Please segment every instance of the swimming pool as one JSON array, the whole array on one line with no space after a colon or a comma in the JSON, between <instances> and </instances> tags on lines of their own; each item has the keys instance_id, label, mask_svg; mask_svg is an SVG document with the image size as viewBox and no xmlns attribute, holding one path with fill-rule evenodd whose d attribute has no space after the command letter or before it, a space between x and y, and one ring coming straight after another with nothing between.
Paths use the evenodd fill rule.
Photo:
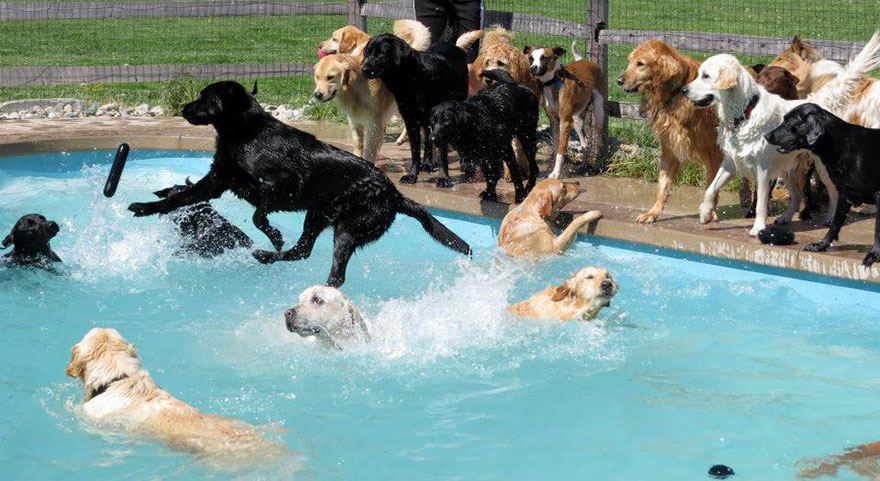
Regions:
<instances>
[{"instance_id":1,"label":"swimming pool","mask_svg":"<svg viewBox=\"0 0 880 481\"><path fill-rule=\"evenodd\" d=\"M24 270L0 270L2 398L0 402L0 469L6 479L361 479L568 480L701 479L712 464L729 464L741 479L791 479L800 458L836 453L853 444L877 441L880 346L880 293L698 262L696 257L669 257L618 242L583 237L567 255L538 264L515 263L494 252L497 222L436 211L442 221L473 245L475 256L469 261L433 242L415 221L401 215L386 236L353 257L343 289L373 323L373 340L368 346L345 353L326 351L286 331L281 314L305 287L323 282L330 266L331 236L324 232L309 260L262 266L241 250L210 260L174 255L174 229L156 217L135 219L125 209L129 202L149 200L150 192L208 171L208 153L133 151L115 198L100 195L113 152L97 151L0 158L0 226L8 227L22 214L39 211L62 226L52 245L65 262L60 275ZM244 474L218 473L162 446L88 429L72 411L82 398L82 386L64 376L70 347L94 326L114 327L138 346L144 365L165 390L203 410L274 427L268 434L291 448L291 459ZM620 292L594 323L517 322L503 308L588 265L604 265L620 283ZM250 223L251 207L227 194L213 205L265 249L270 244ZM290 243L298 237L303 215L278 214L271 217ZM838 479L855 479L848 470Z\"/></svg>"}]
</instances>

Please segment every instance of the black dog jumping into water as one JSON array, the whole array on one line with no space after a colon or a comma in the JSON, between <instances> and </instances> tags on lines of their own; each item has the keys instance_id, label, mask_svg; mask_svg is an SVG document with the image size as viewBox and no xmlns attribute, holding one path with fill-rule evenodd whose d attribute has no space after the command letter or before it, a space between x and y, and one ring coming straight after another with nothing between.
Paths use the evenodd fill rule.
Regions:
<instances>
[{"instance_id":1,"label":"black dog jumping into water","mask_svg":"<svg viewBox=\"0 0 880 481\"><path fill-rule=\"evenodd\" d=\"M269 225L265 217L268 213L283 211L306 211L302 235L294 247L284 252L256 251L253 255L263 263L308 258L319 234L330 226L334 231L333 265L326 284L337 287L344 283L347 264L355 250L380 238L388 229L398 213L415 218L432 237L443 245L464 254L470 254L470 247L417 203L404 197L381 170L359 157L319 141L314 136L284 124L265 112L252 95L239 83L226 81L208 85L197 99L183 107L183 116L194 125L213 125L217 132L215 158L207 175L190 187L155 202L130 204L129 209L139 216L170 212L178 208L219 197L228 190L257 208L253 218L259 229L267 234L277 249L281 244L281 234Z\"/></svg>"},{"instance_id":2,"label":"black dog jumping into water","mask_svg":"<svg viewBox=\"0 0 880 481\"><path fill-rule=\"evenodd\" d=\"M829 231L821 241L805 246L807 251L816 252L825 251L838 236L852 205L865 204L880 205L880 129L871 129L848 123L815 104L808 103L799 106L787 113L781 125L766 135L766 140L784 154L799 149L807 149L817 155L825 166L834 185L840 193L839 199ZM870 266L880 259L880 212L875 223L874 244L863 260L863 265Z\"/></svg>"},{"instance_id":3,"label":"black dog jumping into water","mask_svg":"<svg viewBox=\"0 0 880 481\"><path fill-rule=\"evenodd\" d=\"M177 228L180 236L183 241L181 246L184 251L193 253L203 257L214 257L228 250L242 247L250 249L253 244L252 240L240 229L225 218L207 202L201 202L190 206L187 206L167 214ZM156 196L163 199L180 192L193 186L188 177L183 185L178 185L155 192Z\"/></svg>"},{"instance_id":4,"label":"black dog jumping into water","mask_svg":"<svg viewBox=\"0 0 880 481\"><path fill-rule=\"evenodd\" d=\"M0 265L15 266L28 266L48 268L55 262L61 262L60 258L50 247L49 242L60 230L58 224L53 221L49 221L41 214L28 214L18 219L11 231L2 242L2 248L6 248L13 244L13 251L3 256L0 260Z\"/></svg>"}]
</instances>

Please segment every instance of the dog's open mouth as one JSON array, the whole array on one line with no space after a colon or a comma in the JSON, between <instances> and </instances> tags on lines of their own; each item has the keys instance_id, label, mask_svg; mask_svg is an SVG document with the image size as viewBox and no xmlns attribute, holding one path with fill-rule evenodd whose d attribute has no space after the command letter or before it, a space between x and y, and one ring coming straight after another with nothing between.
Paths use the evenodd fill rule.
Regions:
<instances>
[{"instance_id":1,"label":"dog's open mouth","mask_svg":"<svg viewBox=\"0 0 880 481\"><path fill-rule=\"evenodd\" d=\"M796 148L787 146L780 145L776 146L776 151L779 153L783 154L787 154L792 152L797 149Z\"/></svg>"},{"instance_id":2,"label":"dog's open mouth","mask_svg":"<svg viewBox=\"0 0 880 481\"><path fill-rule=\"evenodd\" d=\"M325 103L330 101L334 99L338 91L334 91L331 95L327 96L315 96L317 100L321 101L319 102Z\"/></svg>"},{"instance_id":3,"label":"dog's open mouth","mask_svg":"<svg viewBox=\"0 0 880 481\"><path fill-rule=\"evenodd\" d=\"M694 105L698 107L702 108L710 106L713 102L714 100L714 96L712 95L708 95L704 97L699 99L693 100Z\"/></svg>"},{"instance_id":4,"label":"dog's open mouth","mask_svg":"<svg viewBox=\"0 0 880 481\"><path fill-rule=\"evenodd\" d=\"M621 88L624 92L632 94L638 92L639 88L639 85L631 86L628 87L624 85L625 86L621 86Z\"/></svg>"}]
</instances>

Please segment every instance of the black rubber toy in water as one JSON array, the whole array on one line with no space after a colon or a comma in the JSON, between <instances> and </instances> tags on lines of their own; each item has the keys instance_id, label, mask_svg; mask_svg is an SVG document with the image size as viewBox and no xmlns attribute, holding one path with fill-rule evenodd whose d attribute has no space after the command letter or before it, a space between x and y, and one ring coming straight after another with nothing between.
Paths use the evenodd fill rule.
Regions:
<instances>
[{"instance_id":1,"label":"black rubber toy in water","mask_svg":"<svg viewBox=\"0 0 880 481\"><path fill-rule=\"evenodd\" d=\"M712 477L716 479L725 479L735 474L733 469L727 466L723 465L714 465L709 469L708 474Z\"/></svg>"},{"instance_id":2,"label":"black rubber toy in water","mask_svg":"<svg viewBox=\"0 0 880 481\"><path fill-rule=\"evenodd\" d=\"M758 239L764 244L778 245L781 246L790 245L794 243L795 236L793 232L789 230L771 227L759 231L758 235Z\"/></svg>"},{"instance_id":3,"label":"black rubber toy in water","mask_svg":"<svg viewBox=\"0 0 880 481\"><path fill-rule=\"evenodd\" d=\"M115 158L110 170L103 192L106 198L112 197L115 193L124 167L130 150L128 143L122 143L118 148Z\"/></svg>"}]
</instances>

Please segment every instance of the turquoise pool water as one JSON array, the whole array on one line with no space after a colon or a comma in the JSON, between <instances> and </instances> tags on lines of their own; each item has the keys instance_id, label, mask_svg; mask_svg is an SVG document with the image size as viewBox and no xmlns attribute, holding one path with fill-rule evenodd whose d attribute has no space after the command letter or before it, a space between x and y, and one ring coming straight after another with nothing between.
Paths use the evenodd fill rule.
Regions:
<instances>
[{"instance_id":1,"label":"turquoise pool water","mask_svg":"<svg viewBox=\"0 0 880 481\"><path fill-rule=\"evenodd\" d=\"M75 480L214 479L413 480L705 480L708 467L721 462L736 469L736 479L792 479L799 459L840 452L849 445L880 440L880 313L880 293L705 263L688 256L668 257L637 246L585 237L566 255L536 265L507 261L493 251L498 222L436 213L476 249L469 261L432 242L415 222L401 216L385 237L353 257L344 289L373 323L374 340L366 347L343 353L326 351L286 331L281 314L305 287L323 282L330 266L330 234L323 234L310 260L262 266L242 250L211 260L173 256L174 230L156 217L135 219L124 209L130 201L150 199L152 191L205 173L210 154L133 151L115 198L100 195L113 153L102 151L0 158L0 226L5 229L24 213L40 212L62 225L53 247L66 262L59 275L25 270L0 270L0 471L5 479ZM270 426L269 435L287 445L293 454L281 463L234 474L215 471L165 447L90 429L73 413L83 394L79 384L63 375L70 347L94 326L114 327L138 346L144 364L163 388L203 410ZM620 293L596 322L563 324L512 320L504 307L566 277L583 266L604 265L620 283ZM251 207L229 195L213 204L265 249L269 243L250 223ZM272 215L290 243L298 237L302 215ZM838 479L855 479L848 470Z\"/></svg>"}]
</instances>

